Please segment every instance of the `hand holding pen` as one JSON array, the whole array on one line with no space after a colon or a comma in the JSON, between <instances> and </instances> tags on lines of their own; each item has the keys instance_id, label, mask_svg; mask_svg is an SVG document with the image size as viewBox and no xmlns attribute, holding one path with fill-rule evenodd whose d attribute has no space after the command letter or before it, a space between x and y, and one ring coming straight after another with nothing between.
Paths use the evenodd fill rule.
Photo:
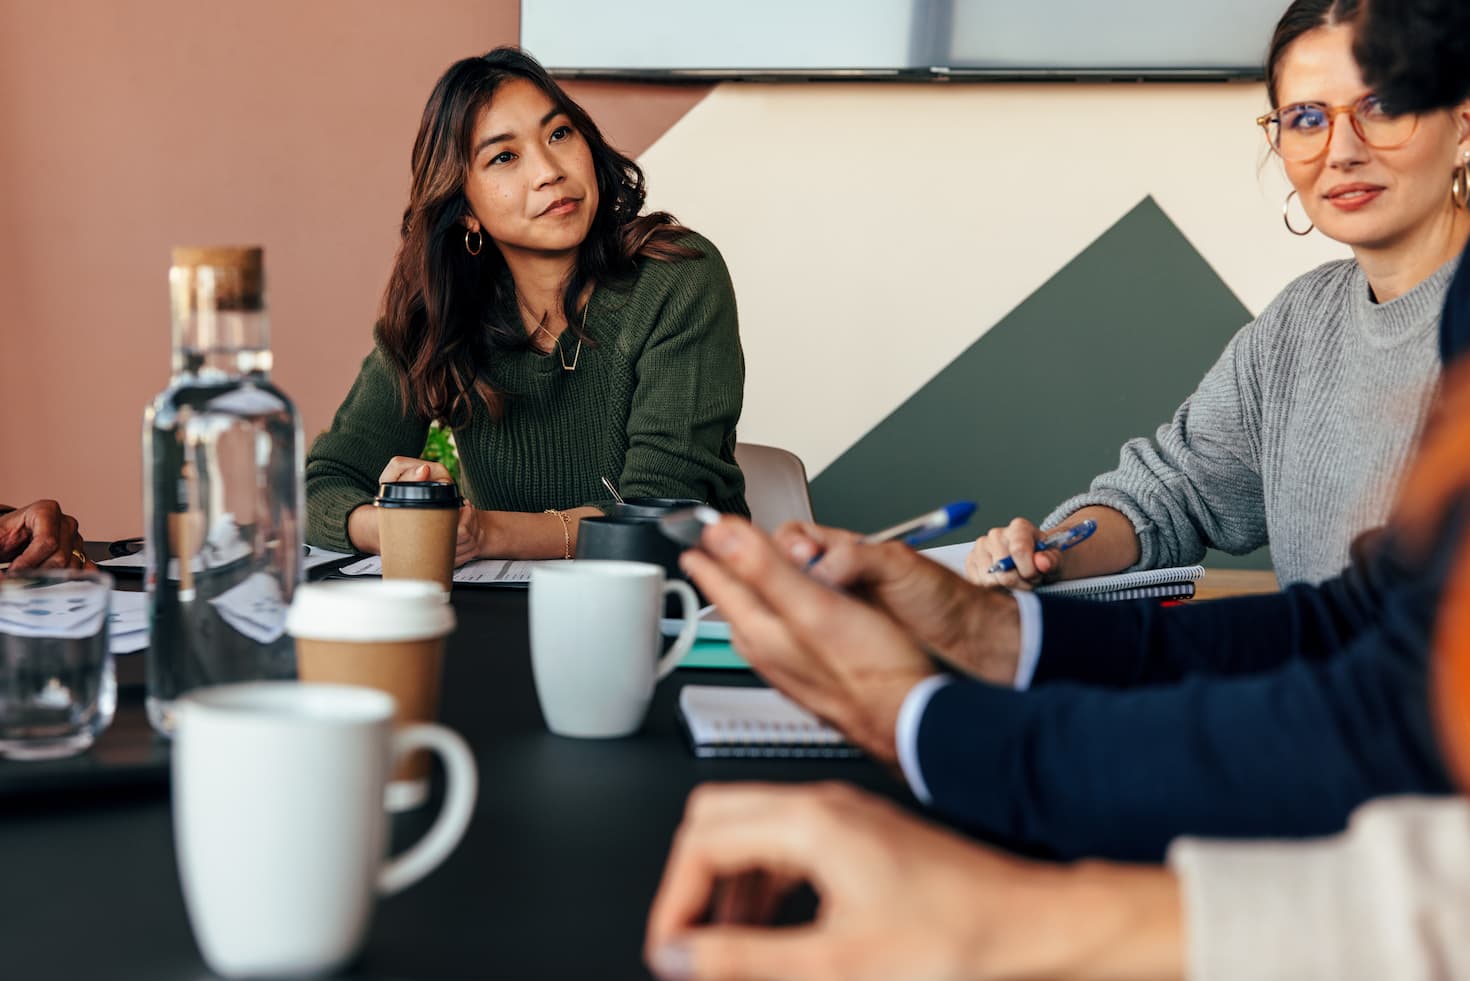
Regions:
<instances>
[{"instance_id":1,"label":"hand holding pen","mask_svg":"<svg viewBox=\"0 0 1470 981\"><path fill-rule=\"evenodd\" d=\"M1036 552L1052 550L1063 552L1089 538L1098 529L1095 520L1088 519L1072 527L1056 532L1036 543ZM1012 556L1006 555L987 569L987 574L995 574L1012 571L1017 567Z\"/></svg>"}]
</instances>

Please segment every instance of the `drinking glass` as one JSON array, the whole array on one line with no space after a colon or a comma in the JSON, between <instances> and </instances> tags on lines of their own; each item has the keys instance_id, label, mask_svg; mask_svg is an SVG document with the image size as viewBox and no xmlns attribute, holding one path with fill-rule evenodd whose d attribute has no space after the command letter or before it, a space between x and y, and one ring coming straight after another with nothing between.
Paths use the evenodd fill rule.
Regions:
<instances>
[{"instance_id":1,"label":"drinking glass","mask_svg":"<svg viewBox=\"0 0 1470 981\"><path fill-rule=\"evenodd\" d=\"M112 578L104 573L78 570L36 570L0 578L0 756L20 760L53 759L85 751L112 721L116 703L116 684L108 630Z\"/></svg>"}]
</instances>

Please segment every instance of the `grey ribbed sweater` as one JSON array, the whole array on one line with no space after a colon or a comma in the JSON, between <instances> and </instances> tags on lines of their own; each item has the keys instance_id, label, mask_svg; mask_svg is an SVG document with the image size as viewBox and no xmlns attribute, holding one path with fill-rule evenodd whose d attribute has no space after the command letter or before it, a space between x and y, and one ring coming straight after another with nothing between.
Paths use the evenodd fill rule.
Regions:
<instances>
[{"instance_id":1,"label":"grey ribbed sweater","mask_svg":"<svg viewBox=\"0 0 1470 981\"><path fill-rule=\"evenodd\" d=\"M563 352L544 355L528 350L501 353L482 368L499 390L510 393L503 416L494 420L477 398L469 424L454 431L462 465L463 493L480 509L531 512L607 501L600 477L613 478L624 496L687 497L706 501L721 510L745 514L744 481L733 455L743 398L744 368L733 287L720 253L707 239L692 234L680 242L698 248L703 258L669 261L641 260L635 281L597 287L589 303L584 330L598 343L575 354L575 342L562 341ZM305 463L309 541L333 550L352 551L345 527L349 512L374 498L379 474L393 455L420 457L430 420L403 410L398 394L396 370L380 349L372 351L328 430L316 439ZM562 361L576 358L576 371L563 371Z\"/></svg>"},{"instance_id":2,"label":"grey ribbed sweater","mask_svg":"<svg viewBox=\"0 0 1470 981\"><path fill-rule=\"evenodd\" d=\"M1347 564L1349 543L1357 534L1384 521L1423 424L1440 371L1436 332L1445 294L1457 262L1451 261L1403 296L1384 304L1373 303L1365 276L1355 261L1328 262L1291 283L1254 321L1239 331L1195 391L1151 440L1136 438L1123 445L1118 469L1095 478L1089 491L1065 502L1044 521L1051 528L1081 507L1100 503L1127 515L1139 536L1139 570L1198 562L1208 546L1239 555L1269 542L1279 582L1317 582L1337 574Z\"/></svg>"}]
</instances>

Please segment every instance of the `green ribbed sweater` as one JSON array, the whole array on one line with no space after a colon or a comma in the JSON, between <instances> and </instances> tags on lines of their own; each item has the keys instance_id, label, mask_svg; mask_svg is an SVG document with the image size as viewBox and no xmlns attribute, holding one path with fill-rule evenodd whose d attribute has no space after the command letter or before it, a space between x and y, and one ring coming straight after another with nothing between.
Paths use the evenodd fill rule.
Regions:
<instances>
[{"instance_id":1,"label":"green ribbed sweater","mask_svg":"<svg viewBox=\"0 0 1470 981\"><path fill-rule=\"evenodd\" d=\"M743 477L734 460L736 425L742 408L744 372L733 287L721 255L708 240L693 234L681 241L700 250L702 258L673 261L641 260L634 280L596 288L587 311L584 331L598 343L584 345L575 372L564 371L555 349L547 356L531 351L501 353L482 369L498 390L509 393L501 419L494 419L477 399L468 425L454 430L461 461L462 492L479 509L532 512L607 502L600 477L612 477L623 496L687 497L705 500L720 510L746 514ZM395 368L379 348L368 356L330 428L316 439L305 463L309 542L333 550L352 551L345 526L349 512L374 498L381 471L392 456L420 457L431 420L402 409ZM561 345L569 362L576 347L569 335Z\"/></svg>"}]
</instances>

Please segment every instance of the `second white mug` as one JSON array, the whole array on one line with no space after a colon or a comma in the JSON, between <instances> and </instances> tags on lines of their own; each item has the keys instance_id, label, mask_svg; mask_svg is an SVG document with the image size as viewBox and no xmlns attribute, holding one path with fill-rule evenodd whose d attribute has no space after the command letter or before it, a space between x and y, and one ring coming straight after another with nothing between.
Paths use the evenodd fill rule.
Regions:
<instances>
[{"instance_id":1,"label":"second white mug","mask_svg":"<svg viewBox=\"0 0 1470 981\"><path fill-rule=\"evenodd\" d=\"M586 738L613 738L629 735L640 727L657 681L666 676L691 649L698 626L699 599L687 583L665 579L663 568L648 563L596 560L542 563L532 569L529 601L532 664L538 698L548 729L559 735ZM661 660L659 622L666 594L679 595L684 623L678 638Z\"/></svg>"}]
</instances>

